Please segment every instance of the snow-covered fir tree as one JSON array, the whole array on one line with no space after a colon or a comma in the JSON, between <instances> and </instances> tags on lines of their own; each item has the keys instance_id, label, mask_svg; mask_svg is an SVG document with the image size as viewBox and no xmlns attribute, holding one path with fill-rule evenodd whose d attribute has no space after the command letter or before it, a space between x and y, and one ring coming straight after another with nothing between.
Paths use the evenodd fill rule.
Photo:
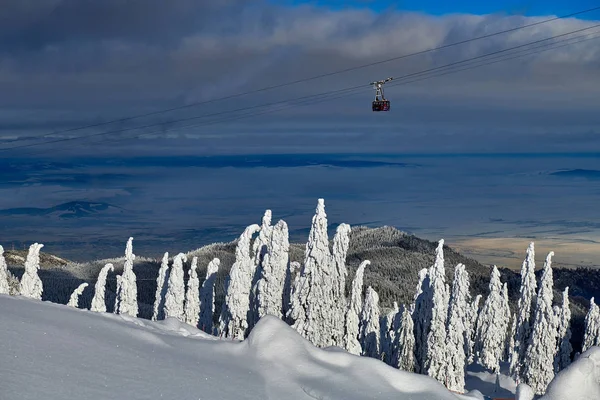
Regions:
<instances>
[{"instance_id":1,"label":"snow-covered fir tree","mask_svg":"<svg viewBox=\"0 0 600 400\"><path fill-rule=\"evenodd\" d=\"M252 246L252 252L254 259L254 263L255 267L260 267L265 254L269 253L273 226L271 226L272 216L272 210L266 210L262 218L262 223L258 232L257 237Z\"/></svg>"},{"instance_id":2,"label":"snow-covered fir tree","mask_svg":"<svg viewBox=\"0 0 600 400\"><path fill-rule=\"evenodd\" d=\"M293 320L291 318L291 314L292 296L293 292L294 284L298 278L298 271L300 271L301 265L298 261L292 261L288 263L288 267L284 283L283 296L283 305L282 312L285 321L289 324L293 324Z\"/></svg>"},{"instance_id":3,"label":"snow-covered fir tree","mask_svg":"<svg viewBox=\"0 0 600 400\"><path fill-rule=\"evenodd\" d=\"M476 329L478 322L480 304L482 296L481 294L478 294L469 306L469 312L468 314L469 318L467 326L466 324L465 337L465 352L467 359L467 363L469 364L473 362L475 357L474 352L474 345Z\"/></svg>"},{"instance_id":4,"label":"snow-covered fir tree","mask_svg":"<svg viewBox=\"0 0 600 400\"><path fill-rule=\"evenodd\" d=\"M562 303L558 317L558 335L556 355L554 361L554 370L555 374L568 366L571 362L571 358L572 346L570 341L572 334L570 325L571 319L570 301L568 295L569 291L569 287L566 287L563 292Z\"/></svg>"},{"instance_id":5,"label":"snow-covered fir tree","mask_svg":"<svg viewBox=\"0 0 600 400\"><path fill-rule=\"evenodd\" d=\"M502 299L502 306L504 313L504 322L505 320L507 325L508 330L504 329L504 342L502 355L501 360L504 361L509 361L510 355L510 347L511 325L511 313L509 300L507 283L505 282L502 287L501 295Z\"/></svg>"},{"instance_id":6,"label":"snow-covered fir tree","mask_svg":"<svg viewBox=\"0 0 600 400\"><path fill-rule=\"evenodd\" d=\"M582 353L586 351L591 347L600 345L600 311L599 307L595 303L595 299L593 296L590 301L590 307L585 319L585 325L584 338L582 346Z\"/></svg>"},{"instance_id":7,"label":"snow-covered fir tree","mask_svg":"<svg viewBox=\"0 0 600 400\"><path fill-rule=\"evenodd\" d=\"M197 327L198 325L200 309L199 286L199 280L197 272L197 263L198 259L195 255L192 260L189 272L189 277L185 297L184 313L185 315L185 322L190 325Z\"/></svg>"},{"instance_id":8,"label":"snow-covered fir tree","mask_svg":"<svg viewBox=\"0 0 600 400\"><path fill-rule=\"evenodd\" d=\"M199 328L205 332L211 334L215 334L213 326L213 318L215 306L215 295L214 288L218 270L220 266L220 261L218 258L214 258L208 265L205 279L200 289L200 307Z\"/></svg>"},{"instance_id":9,"label":"snow-covered fir tree","mask_svg":"<svg viewBox=\"0 0 600 400\"><path fill-rule=\"evenodd\" d=\"M464 264L458 264L455 268L454 278L452 288L448 313L449 315L447 330L446 363L447 368L446 373L446 379L445 383L448 389L460 392L464 392L465 380L466 358L465 350L466 332L467 325L470 317L469 312L470 297L469 288L469 277Z\"/></svg>"},{"instance_id":10,"label":"snow-covered fir tree","mask_svg":"<svg viewBox=\"0 0 600 400\"><path fill-rule=\"evenodd\" d=\"M401 315L401 321L397 332L395 336L396 348L395 356L392 365L402 370L409 372L413 372L415 368L415 349L414 326L412 317L409 309L403 306L403 309L400 311Z\"/></svg>"},{"instance_id":11,"label":"snow-covered fir tree","mask_svg":"<svg viewBox=\"0 0 600 400\"><path fill-rule=\"evenodd\" d=\"M127 242L125 254L125 259L121 282L121 289L119 293L120 297L119 313L132 316L133 317L138 317L137 289L136 276L133 270L133 264L135 257L132 250L132 243L133 239L131 236Z\"/></svg>"},{"instance_id":12,"label":"snow-covered fir tree","mask_svg":"<svg viewBox=\"0 0 600 400\"><path fill-rule=\"evenodd\" d=\"M329 248L329 244L327 228L327 218L323 199L318 199L318 202L305 251L304 262L301 269L299 279L295 280L290 316L294 322L292 327L313 344L318 347L324 347L342 345L338 342L337 321L337 314L344 311L337 309L338 301L334 295L334 286L340 278L337 274Z\"/></svg>"},{"instance_id":13,"label":"snow-covered fir tree","mask_svg":"<svg viewBox=\"0 0 600 400\"><path fill-rule=\"evenodd\" d=\"M362 345L362 355L374 358L379 358L380 352L380 342L379 338L380 330L380 321L379 298L378 293L370 286L366 289L365 298L361 315L360 332L360 341Z\"/></svg>"},{"instance_id":14,"label":"snow-covered fir tree","mask_svg":"<svg viewBox=\"0 0 600 400\"><path fill-rule=\"evenodd\" d=\"M495 373L499 372L499 365L502 355L507 327L507 323L505 319L505 311L503 307L502 288L502 284L500 280L500 274L495 264L492 269L489 287L489 294L480 313L476 329L475 344L475 356L476 362Z\"/></svg>"},{"instance_id":15,"label":"snow-covered fir tree","mask_svg":"<svg viewBox=\"0 0 600 400\"><path fill-rule=\"evenodd\" d=\"M0 294L9 294L10 292L9 284L8 279L8 269L6 261L4 255L4 249L0 244Z\"/></svg>"},{"instance_id":16,"label":"snow-covered fir tree","mask_svg":"<svg viewBox=\"0 0 600 400\"><path fill-rule=\"evenodd\" d=\"M109 272L114 272L114 267L112 263L107 263L101 270L98 276L95 286L94 296L92 300L90 310L96 312L106 312L105 292L107 276Z\"/></svg>"},{"instance_id":17,"label":"snow-covered fir tree","mask_svg":"<svg viewBox=\"0 0 600 400\"><path fill-rule=\"evenodd\" d=\"M419 279L411 313L414 327L415 347L415 372L422 374L427 373L424 368L427 352L427 338L431 321L432 299L432 294L430 288L430 283L429 270L425 268L419 272Z\"/></svg>"},{"instance_id":18,"label":"snow-covered fir tree","mask_svg":"<svg viewBox=\"0 0 600 400\"><path fill-rule=\"evenodd\" d=\"M512 355L514 351L515 345L516 327L517 321L517 317L516 313L513 313L510 318L510 329L506 339L505 349L505 353L503 359L510 362L513 356Z\"/></svg>"},{"instance_id":19,"label":"snow-covered fir tree","mask_svg":"<svg viewBox=\"0 0 600 400\"><path fill-rule=\"evenodd\" d=\"M184 309L185 295L184 272L183 263L187 261L187 257L184 253L180 253L175 256L171 270L169 275L167 292L165 296L165 306L164 308L165 318L175 318L183 322L185 321Z\"/></svg>"},{"instance_id":20,"label":"snow-covered fir tree","mask_svg":"<svg viewBox=\"0 0 600 400\"><path fill-rule=\"evenodd\" d=\"M250 244L255 233L259 232L260 228L257 224L252 224L246 228L239 238L236 248L236 257L226 282L226 293L219 321L219 329L221 336L233 339L243 340L246 336L249 327L248 320L248 314L250 310L250 295L255 268L254 260L251 256L251 249Z\"/></svg>"},{"instance_id":21,"label":"snow-covered fir tree","mask_svg":"<svg viewBox=\"0 0 600 400\"><path fill-rule=\"evenodd\" d=\"M114 308L113 313L118 314L119 314L120 301L121 295L120 296L121 288L121 283L122 279L121 275L116 275L116 288L115 295Z\"/></svg>"},{"instance_id":22,"label":"snow-covered fir tree","mask_svg":"<svg viewBox=\"0 0 600 400\"><path fill-rule=\"evenodd\" d=\"M164 319L164 308L165 298L167 291L168 287L169 259L169 253L165 252L162 259L161 265L159 269L157 280L157 287L155 295L155 300L154 304L153 311L152 321L155 321Z\"/></svg>"},{"instance_id":23,"label":"snow-covered fir tree","mask_svg":"<svg viewBox=\"0 0 600 400\"><path fill-rule=\"evenodd\" d=\"M346 314L346 310L348 306L345 291L347 274L346 259L349 247L351 227L347 224L343 223L337 226L333 242L331 267L334 274L332 278L336 284L333 285L332 323L333 329L332 333L334 346L344 347L345 322Z\"/></svg>"},{"instance_id":24,"label":"snow-covered fir tree","mask_svg":"<svg viewBox=\"0 0 600 400\"><path fill-rule=\"evenodd\" d=\"M522 264L520 294L517 306L517 313L516 330L513 348L510 355L510 374L518 383L521 379L521 367L524 363L526 350L531 334L531 321L537 283L535 275L535 251L534 242L531 242L527 250L525 259Z\"/></svg>"},{"instance_id":25,"label":"snow-covered fir tree","mask_svg":"<svg viewBox=\"0 0 600 400\"><path fill-rule=\"evenodd\" d=\"M41 248L45 245L41 244L35 243L29 247L29 251L25 263L23 275L20 282L20 294L25 297L41 300L43 291L43 285L41 280L38 275L39 265L39 255Z\"/></svg>"},{"instance_id":26,"label":"snow-covered fir tree","mask_svg":"<svg viewBox=\"0 0 600 400\"><path fill-rule=\"evenodd\" d=\"M425 367L427 374L441 382L446 382L446 327L448 311L449 296L445 280L445 273L443 253L443 248L444 240L441 239L436 250L436 259L434 264L430 270L430 282L432 297L431 321L427 338L427 350L426 354Z\"/></svg>"},{"instance_id":27,"label":"snow-covered fir tree","mask_svg":"<svg viewBox=\"0 0 600 400\"><path fill-rule=\"evenodd\" d=\"M388 365L392 365L392 355L394 348L394 341L395 335L394 322L399 311L398 303L394 301L392 309L384 315L380 315L380 352L382 361Z\"/></svg>"},{"instance_id":28,"label":"snow-covered fir tree","mask_svg":"<svg viewBox=\"0 0 600 400\"><path fill-rule=\"evenodd\" d=\"M553 362L556 349L557 333L557 326L555 320L555 315L552 304L553 300L553 276L551 264L551 259L554 253L550 252L546 258L537 298L532 330L530 341L526 353L526 358L527 362L523 365L523 376L525 383L532 387L536 394L543 394L548 384L554 377L554 371Z\"/></svg>"},{"instance_id":29,"label":"snow-covered fir tree","mask_svg":"<svg viewBox=\"0 0 600 400\"><path fill-rule=\"evenodd\" d=\"M362 352L362 347L359 340L360 317L362 313L363 304L362 297L364 274L366 266L370 265L370 260L365 260L359 265L352 283L352 290L350 302L346 313L346 317L344 341L344 347L350 354L360 355Z\"/></svg>"},{"instance_id":30,"label":"snow-covered fir tree","mask_svg":"<svg viewBox=\"0 0 600 400\"><path fill-rule=\"evenodd\" d=\"M83 293L84 289L88 286L88 283L84 282L77 287L71 295L69 300L67 304L67 306L78 308L78 304L79 296Z\"/></svg>"},{"instance_id":31,"label":"snow-covered fir tree","mask_svg":"<svg viewBox=\"0 0 600 400\"><path fill-rule=\"evenodd\" d=\"M289 258L289 238L288 227L284 220L280 220L270 231L270 235L268 243L267 250L263 256L257 273L260 277L257 283L256 288L257 318L259 319L268 314L281 319L283 315L283 297L286 275L288 270Z\"/></svg>"}]
</instances>

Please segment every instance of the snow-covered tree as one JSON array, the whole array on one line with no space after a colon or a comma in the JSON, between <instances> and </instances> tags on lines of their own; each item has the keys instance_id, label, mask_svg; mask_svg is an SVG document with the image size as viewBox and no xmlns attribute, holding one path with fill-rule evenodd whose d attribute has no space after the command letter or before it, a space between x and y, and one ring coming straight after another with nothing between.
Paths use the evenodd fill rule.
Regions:
<instances>
[{"instance_id":1,"label":"snow-covered tree","mask_svg":"<svg viewBox=\"0 0 600 400\"><path fill-rule=\"evenodd\" d=\"M163 320L164 318L164 311L165 297L167 292L168 286L169 254L168 252L165 252L161 262L161 266L158 273L157 282L157 286L153 311L152 321Z\"/></svg>"},{"instance_id":2,"label":"snow-covered tree","mask_svg":"<svg viewBox=\"0 0 600 400\"><path fill-rule=\"evenodd\" d=\"M380 315L380 352L382 361L388 365L392 365L392 354L394 350L394 341L396 332L394 328L394 323L397 317L399 310L398 304L394 300L392 309L384 315Z\"/></svg>"},{"instance_id":3,"label":"snow-covered tree","mask_svg":"<svg viewBox=\"0 0 600 400\"><path fill-rule=\"evenodd\" d=\"M83 291L88 285L89 284L84 282L77 287L71 295L67 305L71 307L78 308L78 303L79 297L83 292Z\"/></svg>"},{"instance_id":4,"label":"snow-covered tree","mask_svg":"<svg viewBox=\"0 0 600 400\"><path fill-rule=\"evenodd\" d=\"M189 276L185 298L184 315L185 313L185 322L190 325L197 327L198 325L200 309L199 286L199 279L197 273L197 263L198 259L195 255L192 259L191 266L189 272Z\"/></svg>"},{"instance_id":5,"label":"snow-covered tree","mask_svg":"<svg viewBox=\"0 0 600 400\"><path fill-rule=\"evenodd\" d=\"M112 263L107 263L101 270L99 274L95 286L94 298L92 299L90 311L106 313L105 291L107 276L109 271L112 272L114 271L114 267Z\"/></svg>"},{"instance_id":6,"label":"snow-covered tree","mask_svg":"<svg viewBox=\"0 0 600 400\"><path fill-rule=\"evenodd\" d=\"M213 326L213 318L215 306L214 306L215 298L214 288L218 270L220 266L220 261L218 258L214 258L208 265L205 279L200 289L200 310L199 325L200 329L209 334L215 334Z\"/></svg>"},{"instance_id":7,"label":"snow-covered tree","mask_svg":"<svg viewBox=\"0 0 600 400\"><path fill-rule=\"evenodd\" d=\"M120 295L122 283L122 279L121 275L116 275L116 287L114 307L113 313L118 314L119 314L120 303L121 295Z\"/></svg>"},{"instance_id":8,"label":"snow-covered tree","mask_svg":"<svg viewBox=\"0 0 600 400\"><path fill-rule=\"evenodd\" d=\"M396 348L395 356L393 360L393 366L405 371L414 372L415 366L415 349L414 326L412 317L409 309L403 306L403 309L400 311L401 315L401 319L398 330L395 336Z\"/></svg>"},{"instance_id":9,"label":"snow-covered tree","mask_svg":"<svg viewBox=\"0 0 600 400\"><path fill-rule=\"evenodd\" d=\"M132 250L132 237L130 237L127 242L125 254L125 259L121 282L121 289L119 293L120 297L120 306L119 313L129 315L137 318L138 314L137 289L136 276L133 270L133 264L135 257Z\"/></svg>"},{"instance_id":10,"label":"snow-covered tree","mask_svg":"<svg viewBox=\"0 0 600 400\"><path fill-rule=\"evenodd\" d=\"M572 335L570 326L571 316L570 303L568 295L569 291L569 287L566 287L563 293L562 305L558 317L558 338L556 355L554 361L554 372L557 373L568 366L571 362L571 358L572 346L570 340Z\"/></svg>"},{"instance_id":11,"label":"snow-covered tree","mask_svg":"<svg viewBox=\"0 0 600 400\"><path fill-rule=\"evenodd\" d=\"M327 218L323 199L318 199L318 202L305 251L304 261L299 278L295 283L290 316L294 322L292 326L305 338L318 347L325 347L339 345L337 341L337 313L342 311L337 309L338 303L334 295L334 286L338 284L336 271L329 248L329 244L327 228Z\"/></svg>"},{"instance_id":12,"label":"snow-covered tree","mask_svg":"<svg viewBox=\"0 0 600 400\"><path fill-rule=\"evenodd\" d=\"M599 307L595 303L595 299L593 296L590 301L590 308L586 316L585 321L585 325L584 338L582 346L582 353L586 351L591 347L600 345L600 311Z\"/></svg>"},{"instance_id":13,"label":"snow-covered tree","mask_svg":"<svg viewBox=\"0 0 600 400\"><path fill-rule=\"evenodd\" d=\"M479 312L479 308L482 296L479 293L471 303L468 310L469 312L468 317L469 315L468 324L466 325L465 338L465 352L467 359L467 363L469 364L473 362L475 357L474 350L474 346L476 327L478 322Z\"/></svg>"},{"instance_id":14,"label":"snow-covered tree","mask_svg":"<svg viewBox=\"0 0 600 400\"><path fill-rule=\"evenodd\" d=\"M466 362L465 346L466 336L466 329L469 322L469 307L470 299L468 274L463 264L458 264L455 268L454 278L448 313L449 315L447 334L446 359L447 366L445 383L448 389L464 393Z\"/></svg>"},{"instance_id":15,"label":"snow-covered tree","mask_svg":"<svg viewBox=\"0 0 600 400\"><path fill-rule=\"evenodd\" d=\"M415 345L415 372L421 374L426 373L425 363L427 352L427 338L430 326L431 318L431 311L433 306L432 299L432 294L430 288L430 278L428 269L424 268L419 273L419 282L417 286L417 291L415 295L411 313L414 327Z\"/></svg>"},{"instance_id":16,"label":"snow-covered tree","mask_svg":"<svg viewBox=\"0 0 600 400\"><path fill-rule=\"evenodd\" d=\"M503 359L508 361L512 360L513 355L515 346L516 326L517 320L517 316L514 312L510 318L511 323L510 325L510 329L505 341L505 353Z\"/></svg>"},{"instance_id":17,"label":"snow-covered tree","mask_svg":"<svg viewBox=\"0 0 600 400\"><path fill-rule=\"evenodd\" d=\"M510 337L512 333L510 329L511 317L510 303L509 303L507 282L506 281L503 285L501 293L502 302L502 306L504 313L504 318L503 320L507 323L506 327L503 331L504 335L504 342L502 354L501 359L503 361L508 361L510 356ZM507 332L507 328L509 328Z\"/></svg>"},{"instance_id":18,"label":"snow-covered tree","mask_svg":"<svg viewBox=\"0 0 600 400\"><path fill-rule=\"evenodd\" d=\"M489 287L489 294L480 313L476 329L475 348L476 361L484 367L496 373L499 373L499 365L502 355L507 327L507 323L505 319L505 311L503 307L502 288L502 284L500 280L500 274L495 264L492 269Z\"/></svg>"},{"instance_id":19,"label":"snow-covered tree","mask_svg":"<svg viewBox=\"0 0 600 400\"><path fill-rule=\"evenodd\" d=\"M338 226L333 240L332 259L332 271L334 275L332 277L334 283L333 288L333 306L332 310L333 338L333 344L339 347L344 347L345 321L345 317L347 305L347 301L345 292L346 284L346 278L348 274L346 266L346 258L349 247L351 227L347 224L343 223Z\"/></svg>"},{"instance_id":20,"label":"snow-covered tree","mask_svg":"<svg viewBox=\"0 0 600 400\"><path fill-rule=\"evenodd\" d=\"M525 382L538 394L543 394L548 384L554 377L554 371L553 362L556 349L557 333L557 326L555 320L555 316L552 304L553 298L553 276L551 264L551 257L555 254L551 252L547 255L537 297L532 332L529 344L526 353L526 358L527 362L523 365L523 377Z\"/></svg>"},{"instance_id":21,"label":"snow-covered tree","mask_svg":"<svg viewBox=\"0 0 600 400\"><path fill-rule=\"evenodd\" d=\"M344 342L345 349L352 354L360 355L362 351L362 347L359 341L359 337L360 317L362 313L363 304L362 300L362 296L364 273L366 266L370 265L370 260L365 260L359 265L352 283L352 290L350 302L346 315Z\"/></svg>"},{"instance_id":22,"label":"snow-covered tree","mask_svg":"<svg viewBox=\"0 0 600 400\"><path fill-rule=\"evenodd\" d=\"M250 245L253 235L261 229L256 223L248 226L239 238L236 249L236 258L226 283L226 293L219 322L221 335L228 338L243 340L247 333L249 327L248 320L248 314L250 310L250 295L255 267L254 261L251 257L250 251L251 251Z\"/></svg>"},{"instance_id":23,"label":"snow-covered tree","mask_svg":"<svg viewBox=\"0 0 600 400\"><path fill-rule=\"evenodd\" d=\"M25 263L24 273L20 282L20 294L25 297L41 300L43 291L43 285L41 280L38 275L39 265L39 255L41 248L45 245L41 244L35 243L29 247L29 251Z\"/></svg>"},{"instance_id":24,"label":"snow-covered tree","mask_svg":"<svg viewBox=\"0 0 600 400\"><path fill-rule=\"evenodd\" d=\"M283 304L282 313L285 320L291 325L293 321L290 316L291 316L292 293L293 291L294 283L298 277L297 274L301 267L300 263L296 261L292 261L288 263L288 268L286 272L283 294Z\"/></svg>"},{"instance_id":25,"label":"snow-covered tree","mask_svg":"<svg viewBox=\"0 0 600 400\"><path fill-rule=\"evenodd\" d=\"M175 318L184 323L184 305L185 295L184 274L183 263L187 261L187 257L184 253L180 253L175 256L171 270L169 275L167 292L165 296L165 306L164 308L165 318Z\"/></svg>"},{"instance_id":26,"label":"snow-covered tree","mask_svg":"<svg viewBox=\"0 0 600 400\"><path fill-rule=\"evenodd\" d=\"M443 248L444 240L441 239L436 250L436 259L434 264L430 270L430 282L432 297L432 304L430 328L427 337L427 350L426 354L425 367L427 374L441 382L445 382L446 378L446 327L448 311L449 296L445 282L445 273L443 253Z\"/></svg>"},{"instance_id":27,"label":"snow-covered tree","mask_svg":"<svg viewBox=\"0 0 600 400\"><path fill-rule=\"evenodd\" d=\"M9 294L10 292L9 284L8 279L8 270L6 261L4 257L4 249L0 244L0 294Z\"/></svg>"},{"instance_id":28,"label":"snow-covered tree","mask_svg":"<svg viewBox=\"0 0 600 400\"><path fill-rule=\"evenodd\" d=\"M262 221L258 235L252 246L252 253L254 257L254 262L255 268L260 266L265 254L267 254L269 251L273 226L271 226L272 216L272 210L266 210L263 216Z\"/></svg>"},{"instance_id":29,"label":"snow-covered tree","mask_svg":"<svg viewBox=\"0 0 600 400\"><path fill-rule=\"evenodd\" d=\"M260 275L256 288L257 316L259 319L268 314L281 319L283 315L282 309L283 305L283 297L286 275L288 270L289 258L289 238L288 227L284 220L280 220L270 231L270 235L266 252L263 257L257 273Z\"/></svg>"},{"instance_id":30,"label":"snow-covered tree","mask_svg":"<svg viewBox=\"0 0 600 400\"><path fill-rule=\"evenodd\" d=\"M526 350L531 334L531 321L536 290L535 263L535 251L534 242L531 242L527 250L525 259L522 264L521 273L521 277L520 296L517 305L517 313L516 330L513 349L510 356L510 374L515 380L519 381L521 377L521 368L525 361L525 356Z\"/></svg>"},{"instance_id":31,"label":"snow-covered tree","mask_svg":"<svg viewBox=\"0 0 600 400\"><path fill-rule=\"evenodd\" d=\"M366 289L365 298L361 315L360 332L360 341L362 345L362 355L374 358L379 358L380 352L380 342L379 338L380 330L380 321L379 298L378 293L370 286Z\"/></svg>"}]
</instances>

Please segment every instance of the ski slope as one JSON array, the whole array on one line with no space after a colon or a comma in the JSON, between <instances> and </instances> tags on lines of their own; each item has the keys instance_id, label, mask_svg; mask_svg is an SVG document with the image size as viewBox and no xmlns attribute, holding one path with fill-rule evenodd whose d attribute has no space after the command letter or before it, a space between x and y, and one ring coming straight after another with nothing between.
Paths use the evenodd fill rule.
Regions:
<instances>
[{"instance_id":1,"label":"ski slope","mask_svg":"<svg viewBox=\"0 0 600 400\"><path fill-rule=\"evenodd\" d=\"M261 319L245 342L221 340L173 319L155 322L115 314L99 313L18 297L0 296L0 396L3 400L126 399L174 399L178 400L235 399L333 399L356 400L372 399L433 400L482 399L478 391L465 395L454 394L430 377L397 370L375 359L355 356L337 348L323 349L316 348L279 319L270 316ZM574 364L561 373L550 386L545 400L590 400L600 398L600 348L591 348ZM581 397L571 397L575 392Z\"/></svg>"},{"instance_id":2,"label":"ski slope","mask_svg":"<svg viewBox=\"0 0 600 400\"><path fill-rule=\"evenodd\" d=\"M173 319L155 322L111 314L102 314L51 303L0 295L0 397L5 400L124 399L174 399L178 400L233 399L369 399L454 400L467 397L454 395L432 378L399 371L375 359L354 356L338 349L321 350L313 346L282 321L273 317L263 318L244 342L219 340Z\"/></svg>"}]
</instances>

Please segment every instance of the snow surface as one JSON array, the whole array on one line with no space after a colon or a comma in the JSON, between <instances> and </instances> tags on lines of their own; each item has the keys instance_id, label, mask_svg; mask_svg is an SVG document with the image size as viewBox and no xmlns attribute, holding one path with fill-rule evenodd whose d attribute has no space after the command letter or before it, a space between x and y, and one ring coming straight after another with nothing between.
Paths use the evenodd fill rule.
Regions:
<instances>
[{"instance_id":1,"label":"snow surface","mask_svg":"<svg viewBox=\"0 0 600 400\"><path fill-rule=\"evenodd\" d=\"M262 318L245 341L221 340L171 318L157 322L121 315L93 312L25 298L0 295L0 397L7 400L122 399L175 399L179 400L230 399L371 399L450 400L479 398L452 394L432 378L397 370L378 360L352 355L338 348L318 349L277 318L269 316Z\"/></svg>"}]
</instances>

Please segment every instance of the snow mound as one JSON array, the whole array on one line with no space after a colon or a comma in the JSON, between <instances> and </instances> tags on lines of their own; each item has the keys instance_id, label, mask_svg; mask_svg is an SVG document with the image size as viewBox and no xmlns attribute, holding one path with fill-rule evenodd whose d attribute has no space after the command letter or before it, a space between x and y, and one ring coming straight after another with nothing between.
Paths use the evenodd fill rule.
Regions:
<instances>
[{"instance_id":1,"label":"snow mound","mask_svg":"<svg viewBox=\"0 0 600 400\"><path fill-rule=\"evenodd\" d=\"M595 400L600 399L600 347L593 347L588 350L579 356L577 360L566 368L558 373L548 387L545 395L539 400Z\"/></svg>"},{"instance_id":2,"label":"snow mound","mask_svg":"<svg viewBox=\"0 0 600 400\"><path fill-rule=\"evenodd\" d=\"M430 377L400 371L374 359L355 356L345 352L320 349L313 346L282 321L269 315L261 319L245 341L220 340L172 319L156 322L118 315L99 313L18 297L0 295L0 381L2 398L26 400L101 399L173 399L182 400L215 399L322 399L361 400L365 399L448 400L480 398L455 395Z\"/></svg>"}]
</instances>

